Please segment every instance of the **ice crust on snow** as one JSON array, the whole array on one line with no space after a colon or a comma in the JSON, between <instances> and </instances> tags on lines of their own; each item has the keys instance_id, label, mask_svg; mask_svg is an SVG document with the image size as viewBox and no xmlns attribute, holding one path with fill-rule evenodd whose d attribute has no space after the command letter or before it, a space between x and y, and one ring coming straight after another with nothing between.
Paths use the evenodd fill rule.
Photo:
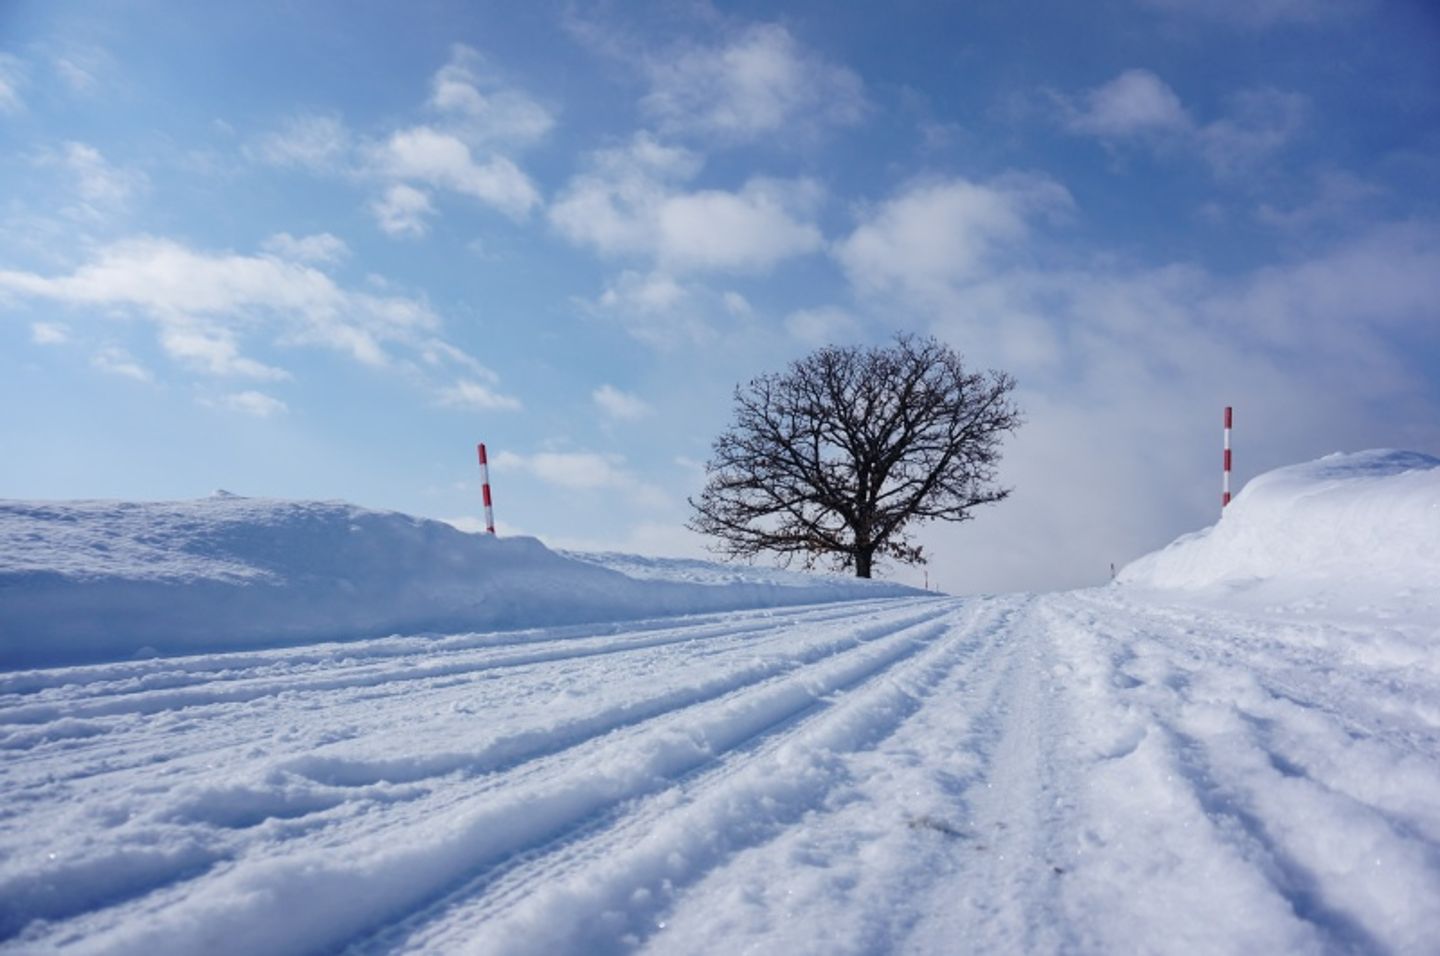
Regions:
<instances>
[{"instance_id":1,"label":"ice crust on snow","mask_svg":"<svg viewBox=\"0 0 1440 956\"><path fill-rule=\"evenodd\" d=\"M163 502L83 501L0 501L0 668L122 659L142 654L208 651L429 631L495 630L759 607L806 604L914 593L901 585L752 569L733 573L714 566L701 575L697 563L631 558L627 567L645 567L644 577L627 575L617 557L580 560L553 552L531 537L500 538L462 532L442 522L339 502L262 499L217 492L206 499Z\"/></svg>"},{"instance_id":2,"label":"ice crust on snow","mask_svg":"<svg viewBox=\"0 0 1440 956\"><path fill-rule=\"evenodd\" d=\"M1256 477L1237 495L1214 526L1179 538L1169 546L1128 564L1116 578L1121 585L1194 591L1221 590L1237 594L1253 589L1268 597L1288 592L1316 597L1319 587L1346 594L1365 593L1377 599L1440 592L1440 459L1412 451L1374 450L1330 455L1312 462L1280 468Z\"/></svg>"}]
</instances>

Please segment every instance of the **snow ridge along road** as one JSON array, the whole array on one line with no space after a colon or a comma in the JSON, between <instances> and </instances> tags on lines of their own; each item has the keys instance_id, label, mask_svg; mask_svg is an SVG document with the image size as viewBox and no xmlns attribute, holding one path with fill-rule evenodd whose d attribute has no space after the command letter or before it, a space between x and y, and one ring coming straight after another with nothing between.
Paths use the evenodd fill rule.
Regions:
<instances>
[{"instance_id":1,"label":"snow ridge along road","mask_svg":"<svg viewBox=\"0 0 1440 956\"><path fill-rule=\"evenodd\" d=\"M93 953L498 953L955 951L1072 952L1424 952L1440 930L1440 676L1433 633L1198 612L1105 590L1039 597L896 599L519 633L373 641L0 674L0 950Z\"/></svg>"}]
</instances>

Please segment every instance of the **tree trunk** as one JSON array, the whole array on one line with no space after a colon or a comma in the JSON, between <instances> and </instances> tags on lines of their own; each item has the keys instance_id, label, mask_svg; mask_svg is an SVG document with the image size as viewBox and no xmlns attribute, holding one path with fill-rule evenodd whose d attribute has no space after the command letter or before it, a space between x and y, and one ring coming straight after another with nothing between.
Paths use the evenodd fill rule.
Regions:
<instances>
[{"instance_id":1,"label":"tree trunk","mask_svg":"<svg viewBox=\"0 0 1440 956\"><path fill-rule=\"evenodd\" d=\"M872 577L871 576L873 553L869 550L858 552L854 554L856 577L868 579Z\"/></svg>"}]
</instances>

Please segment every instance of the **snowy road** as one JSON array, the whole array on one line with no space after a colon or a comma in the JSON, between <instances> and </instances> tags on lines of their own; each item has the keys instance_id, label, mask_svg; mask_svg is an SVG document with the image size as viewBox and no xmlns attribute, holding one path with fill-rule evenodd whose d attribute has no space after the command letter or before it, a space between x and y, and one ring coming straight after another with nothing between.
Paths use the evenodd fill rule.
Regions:
<instances>
[{"instance_id":1,"label":"snowy road","mask_svg":"<svg viewBox=\"0 0 1440 956\"><path fill-rule=\"evenodd\" d=\"M1434 628L1216 614L1135 600L1109 589L1039 597L888 600L522 633L376 641L0 674L0 948L27 951L157 953L958 952L1432 952L1440 931L1440 657Z\"/></svg>"}]
</instances>

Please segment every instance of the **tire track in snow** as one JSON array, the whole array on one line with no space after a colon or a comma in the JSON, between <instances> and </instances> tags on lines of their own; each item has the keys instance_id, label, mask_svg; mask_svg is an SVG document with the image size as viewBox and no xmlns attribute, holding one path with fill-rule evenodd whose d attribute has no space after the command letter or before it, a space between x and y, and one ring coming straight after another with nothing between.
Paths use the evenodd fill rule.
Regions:
<instances>
[{"instance_id":1,"label":"tire track in snow","mask_svg":"<svg viewBox=\"0 0 1440 956\"><path fill-rule=\"evenodd\" d=\"M1352 660L1335 667L1334 643L1350 637L1347 633L1316 635L1333 629L1331 625L1284 625L1294 644L1276 639L1275 628L1235 615L1210 615L1203 632L1197 630L1193 612L1161 606L1145 606L1142 620L1147 640L1130 642L1150 651L1139 667L1162 672L1124 675L1123 682L1174 710L1193 708L1200 694L1229 701L1245 723L1248 737L1282 775L1312 779L1319 786L1384 813L1392 827L1412 837L1440 847L1440 804L1418 795L1440 793L1440 776L1431 757L1440 747L1440 736L1425 715L1389 708L1383 713L1356 713L1372 701L1390 699L1407 671L1390 663L1372 669ZM1239 657L1235 645L1264 646L1261 657ZM1394 786L1396 775L1404 776L1405 786ZM1095 598L1085 594L1084 603L1099 605Z\"/></svg>"},{"instance_id":2,"label":"tire track in snow","mask_svg":"<svg viewBox=\"0 0 1440 956\"><path fill-rule=\"evenodd\" d=\"M988 894L995 907L1021 911L1028 902L1009 896L1010 884L992 887L976 874L988 854L1011 858L995 818L979 819L976 794L985 795L996 778L996 757L1009 725L1010 702L1026 685L1018 679L1017 655L1030 653L1033 643L1027 629L1031 599L976 599L953 618L956 628L946 639L958 652L940 679L912 698L914 707L876 744L833 754L837 766L827 768L836 786L789 825L762 841L732 841L733 853L676 895L673 906L661 912L662 924L636 933L644 952L727 956L735 952L957 952L958 940L989 939L942 928L927 940L926 918L955 910L965 897ZM1012 823L1031 796L1025 790L1009 790L998 804ZM1025 952L966 943L962 952Z\"/></svg>"},{"instance_id":3,"label":"tire track in snow","mask_svg":"<svg viewBox=\"0 0 1440 956\"><path fill-rule=\"evenodd\" d=\"M1322 629L1086 594L874 606L862 614L750 616L732 633L491 670L411 679L414 663L458 664L475 646L397 657L394 638L361 665L307 656L241 674L212 660L221 683L396 675L396 680L178 710L14 725L0 770L0 933L25 930L7 946L22 951L266 953L432 951L728 952L725 920L696 918L705 909L757 921L748 937L768 949L816 950L832 925L837 949L1218 952L1429 951L1440 916L1440 812L1434 803L1436 722L1409 688L1430 694L1433 653L1406 677L1407 634L1368 636L1328 622ZM806 878L808 897L736 898L745 881ZM121 683L37 690L50 703L130 692ZM254 755L246 750L291 721L316 731ZM317 741L336 764L289 764ZM508 650L560 649L531 635ZM605 638L650 640L666 629ZM815 867L788 854L818 849Z\"/></svg>"},{"instance_id":4,"label":"tire track in snow","mask_svg":"<svg viewBox=\"0 0 1440 956\"><path fill-rule=\"evenodd\" d=\"M1152 778L1163 771L1172 819L1200 816L1218 848L1210 854L1233 859L1245 871L1232 877L1232 884L1250 883L1249 910L1263 897L1285 913L1271 925L1290 925L1291 936L1268 947L1299 951L1423 952L1440 917L1440 847L1422 832L1435 817L1433 805L1415 804L1413 794L1436 791L1433 765L1406 766L1412 741L1404 740L1389 754L1334 703L1322 650L1299 635L1293 645L1275 639L1275 631L1234 616L1208 615L1199 628L1193 611L1149 605L1120 607L1089 594L1066 597L1072 620L1113 652L1104 685L1140 732L1112 761L1149 763ZM1287 673L1319 675L1305 687L1277 693L1275 667ZM1376 779L1388 770L1422 774L1422 778L1392 789ZM1348 751L1371 762L1377 774L1356 773L1350 761L1335 757ZM1241 655L1240 643L1260 644L1263 653Z\"/></svg>"},{"instance_id":5,"label":"tire track in snow","mask_svg":"<svg viewBox=\"0 0 1440 956\"><path fill-rule=\"evenodd\" d=\"M729 839L726 857L683 888L637 937L644 952L729 956L733 952L881 953L894 951L953 952L962 936L947 934L932 945L914 945L913 932L929 913L950 911L975 884L956 881L988 847L992 834L975 820L969 802L974 788L984 789L1003 730L1006 702L1015 689L1013 658L1029 645L1020 629L1027 615L1028 598L975 599L967 613L957 613L945 642L953 651L937 680L925 687L901 685L912 696L908 711L874 743L834 752L827 770L832 788L763 840ZM983 947L966 943L963 951L983 951Z\"/></svg>"},{"instance_id":6,"label":"tire track in snow","mask_svg":"<svg viewBox=\"0 0 1440 956\"><path fill-rule=\"evenodd\" d=\"M475 650L487 650L665 631L716 629L721 634L756 623L772 625L779 619L818 622L850 618L859 613L882 610L906 599L887 598L672 616L628 621L611 621L505 631L426 633L237 651L202 652L157 658L59 666L0 673L0 701L41 695L57 689L92 688L107 694L190 686L199 683L224 682L256 671L381 664L393 660Z\"/></svg>"},{"instance_id":7,"label":"tire track in snow","mask_svg":"<svg viewBox=\"0 0 1440 956\"><path fill-rule=\"evenodd\" d=\"M98 701L76 700L72 695L62 702L11 703L0 697L0 724L36 724L63 718L81 718L127 714L150 715L163 711L216 704L243 703L288 692L303 693L378 686L438 678L468 676L482 671L621 654L667 645L744 636L773 630L776 622L764 619L736 625L671 629L654 634L618 639L610 635L589 639L573 638L535 643L549 646L503 644L458 652L440 652L446 658L477 655L480 660L435 660L435 652L411 654L412 659L427 662L336 677L315 677L308 674L252 677L232 675L191 688L142 689L126 694L100 685ZM816 614L815 623L838 619L840 613L831 611ZM811 623L801 616L792 623ZM914 601L927 603L935 599L923 598ZM864 611L870 608L862 607L849 612Z\"/></svg>"},{"instance_id":8,"label":"tire track in snow","mask_svg":"<svg viewBox=\"0 0 1440 956\"><path fill-rule=\"evenodd\" d=\"M1164 639L1167 651L1184 655L1192 670L1213 668L1218 661L1233 671L1255 673L1271 696L1287 698L1299 706L1320 711L1355 735L1388 734L1396 745L1410 745L1413 752L1430 755L1440 746L1440 696L1435 691L1440 659L1428 652L1434 641L1433 631L1413 633L1414 629L1376 628L1373 623L1346 626L1327 620L1263 619L1205 609L1203 629L1197 627L1197 611L1186 607L1148 604L1143 607L1143 624ZM1072 599L1102 616L1137 617L1137 605L1126 605L1100 591L1073 595ZM1397 697L1413 705L1400 713L1391 706L1363 721L1356 704L1394 704ZM1198 642L1209 652L1202 655L1190 647Z\"/></svg>"},{"instance_id":9,"label":"tire track in snow","mask_svg":"<svg viewBox=\"0 0 1440 956\"><path fill-rule=\"evenodd\" d=\"M1068 724L1056 711L1057 686L1051 682L1049 635L1033 599L1011 623L1008 645L988 679L970 690L962 710L973 718L967 746L980 760L979 768L957 785L950 818L929 824L943 827L942 835L952 839L951 870L945 882L918 904L914 923L906 929L903 948L925 952L942 952L964 939L966 952L1026 953L1063 951L1055 925L1059 880L1065 872L1061 835L1067 806L1055 758L1056 740Z\"/></svg>"},{"instance_id":10,"label":"tire track in snow","mask_svg":"<svg viewBox=\"0 0 1440 956\"><path fill-rule=\"evenodd\" d=\"M639 727L615 741L606 733L580 742L582 749L618 750L630 741L651 742L650 748L636 755L646 764L636 772L621 773L599 789L583 779L554 793L553 780L566 781L568 755L548 761L550 775L529 771L481 781L481 792L448 787L419 809L407 808L398 821L365 821L325 838L324 845L347 844L347 849L414 873L410 885L423 893L474 868L479 861L499 859L537 838L532 834L536 811L548 831L560 830L600 808L665 785L667 779L715 758L704 737L723 738L726 727L743 725L744 714L726 716L726 710L757 694L765 698L750 718L760 721L753 734L778 721L777 710L803 710L817 699L862 680L892 661L919 649L912 631L937 626L925 623L944 613L949 604L928 602L922 606L891 607L879 622L855 627L838 642L832 630L819 633L818 642L835 651L790 676L743 687L731 695L697 705L690 700L660 718L707 708L720 713L686 719L686 730L649 736ZM168 901L184 911L196 906L210 914L200 922L225 924L235 901L234 889L260 912L244 922L254 930L239 938L265 937L269 906L289 906L289 900L272 892L307 873L320 877L320 898L349 915L337 921L341 932L353 932L373 918L374 911L394 908L389 898L397 891L389 874L369 871L366 865L317 867L310 851L287 844L280 849L289 858L242 858L217 870L214 876L163 890L155 899L139 901L147 911L165 914ZM302 932L257 943L266 952L301 952L332 946L335 940L308 939ZM101 949L130 950L124 926L117 939L104 932L118 914L99 915L89 922ZM422 852L392 854L395 839L426 847ZM462 849L455 850L455 827L434 821L453 821L457 814L470 820L460 824ZM185 934L195 926L179 913L172 928L194 944ZM374 906L355 908L354 902L374 896ZM792 630L790 621L773 623Z\"/></svg>"},{"instance_id":11,"label":"tire track in snow","mask_svg":"<svg viewBox=\"0 0 1440 956\"><path fill-rule=\"evenodd\" d=\"M847 651L901 627L932 619L949 607L932 601L868 614L844 627L811 631L811 621L773 621L770 635L728 646L727 653L746 660L716 676L712 665L703 679L685 682L626 704L606 706L581 718L498 734L480 749L461 749L390 758L313 755L266 762L261 784L200 787L161 815L166 819L228 826L251 825L270 819L303 816L307 805L316 813L345 803L351 795L393 802L386 788L412 800L414 793L396 785L431 781L434 788L460 793L463 800L509 785L521 775L497 776L498 771L543 772L545 767L525 768L527 762L559 754L592 738L628 728L643 734L645 721L784 676L795 669ZM152 752L142 749L125 760L106 758L104 769L94 770L68 757L78 781L93 785L103 776L150 764ZM255 734L255 718L241 713L240 729L249 731L230 748L244 751ZM207 766L226 762L223 749L218 752L209 738L201 757ZM47 772L37 783L12 787L15 797L23 797L28 789L47 789L55 776ZM403 702L409 714L425 707L424 699L408 691ZM152 735L161 747L169 748L167 730ZM434 780L458 773L467 778L459 783ZM292 827L298 834L312 827L307 820ZM782 650L799 639L805 642L795 650ZM261 738L271 733L264 723L258 728ZM441 804L444 795L434 795L430 804Z\"/></svg>"},{"instance_id":12,"label":"tire track in snow","mask_svg":"<svg viewBox=\"0 0 1440 956\"><path fill-rule=\"evenodd\" d=\"M841 755L878 744L921 707L925 697L963 663L984 657L1003 633L1007 610L984 607L951 612L913 652L892 657L884 665L768 726L736 733L717 757L675 778L660 792L618 805L464 886L351 951L361 953L410 950L521 953L626 951L646 939L673 900L673 895L745 847L767 841L818 803L847 773ZM961 616L983 620L985 626L959 624Z\"/></svg>"},{"instance_id":13,"label":"tire track in snow","mask_svg":"<svg viewBox=\"0 0 1440 956\"><path fill-rule=\"evenodd\" d=\"M918 626L947 613L948 608L929 608L896 619L892 616L851 627L781 657L759 660L699 681L683 684L626 704L609 707L580 718L494 738L482 750L436 755L423 760L372 761L321 757L303 757L279 764L277 770L296 773L322 784L359 787L381 782L407 783L463 771L468 775L499 774L522 766L532 760L554 756L602 736L622 730L644 731L645 723L737 693L751 693L769 683L782 680L795 671L854 650L906 628ZM512 785L514 780L504 777L487 782L484 791ZM756 657L757 646L749 645L746 656Z\"/></svg>"},{"instance_id":14,"label":"tire track in snow","mask_svg":"<svg viewBox=\"0 0 1440 956\"><path fill-rule=\"evenodd\" d=\"M54 756L35 745L61 740L70 754L61 773L91 779L104 774L122 773L158 760L171 765L177 756L175 741L190 739L175 732L234 711L245 717L234 729L238 735L256 730L253 714L242 706L262 697L279 701L287 694L295 701L303 690L315 710L352 704L343 698L349 680L334 680L331 691L317 691L308 664L298 685L281 683L271 676L266 694L246 693L238 701L213 701L193 712L183 700L178 711L152 710L181 726L165 729L149 720L144 724L164 731L153 735L153 745L119 755L113 742L102 738L113 730L135 731L139 717L132 708L116 707L121 713L81 719L68 701L49 705L65 715L40 725L10 724L6 733L5 712L0 709L0 750L11 748L6 761L17 767L32 761L51 762ZM689 628L673 628L640 644L628 643L618 651L643 654L672 647L687 647L696 642L714 642L728 654L739 648L755 654L775 643L793 639L794 634L841 618L840 612L826 609L819 612L762 621L767 630L757 632L755 621L738 628L706 624L699 635L689 634ZM417 708L423 695L451 684L488 673L490 664L484 661L457 669L465 672L416 689L415 682L428 676L405 669L386 695L403 699L407 709ZM925 613L932 600L902 605L850 607L847 619L885 621L907 607L911 613ZM569 640L551 642L545 660L523 664L527 667L587 661L595 657L592 646L579 655L564 655ZM259 733L234 739L233 746L249 749L274 737L280 730L261 727ZM83 758L88 751L104 755L102 767L89 763ZM73 689L76 694L104 694L105 690L82 685ZM207 739L203 759L208 762L213 755L215 740ZM449 771L465 767L464 755L451 760ZM518 662L502 660L501 665L522 666ZM204 692L196 689L190 693L203 700ZM383 689L388 685L365 682ZM435 773L449 772L438 766Z\"/></svg>"},{"instance_id":15,"label":"tire track in snow","mask_svg":"<svg viewBox=\"0 0 1440 956\"><path fill-rule=\"evenodd\" d=\"M789 678L795 671L860 651L866 644L887 638L899 630L916 627L948 613L949 605L884 616L835 631L782 657L747 664L726 673L674 687L628 704L605 708L582 718L561 722L539 730L524 730L495 737L481 750L437 753L423 757L382 759L305 756L276 763L269 772L296 775L320 785L329 793L338 788L357 788L358 792L405 784L428 783L430 791L420 796L414 813L445 813L494 793L527 785L532 780L556 773L587 747L645 737L654 721L672 720L686 711L730 698L739 699ZM270 793L259 791L245 795L232 792L228 796L248 799L249 807L240 811L250 824L271 817L284 817L307 797L281 785ZM201 795L190 802L198 808L178 811L181 816L206 822L210 795ZM316 800L319 810L344 802L341 796ZM234 808L226 807L225 817L234 816ZM458 780L439 779L457 774ZM216 825L228 825L222 817Z\"/></svg>"},{"instance_id":16,"label":"tire track in snow","mask_svg":"<svg viewBox=\"0 0 1440 956\"><path fill-rule=\"evenodd\" d=\"M1177 758L1177 764L1204 811L1220 832L1228 832L1233 843L1245 846L1248 857L1261 863L1266 877L1274 888L1288 903L1296 916L1349 951L1378 953L1390 950L1359 921L1344 909L1343 902L1327 900L1324 887L1315 870L1287 849L1285 835L1275 834L1273 828L1245 795L1220 782L1208 747L1200 740L1180 732L1167 724L1169 746ZM1417 938L1401 951L1416 951Z\"/></svg>"}]
</instances>

